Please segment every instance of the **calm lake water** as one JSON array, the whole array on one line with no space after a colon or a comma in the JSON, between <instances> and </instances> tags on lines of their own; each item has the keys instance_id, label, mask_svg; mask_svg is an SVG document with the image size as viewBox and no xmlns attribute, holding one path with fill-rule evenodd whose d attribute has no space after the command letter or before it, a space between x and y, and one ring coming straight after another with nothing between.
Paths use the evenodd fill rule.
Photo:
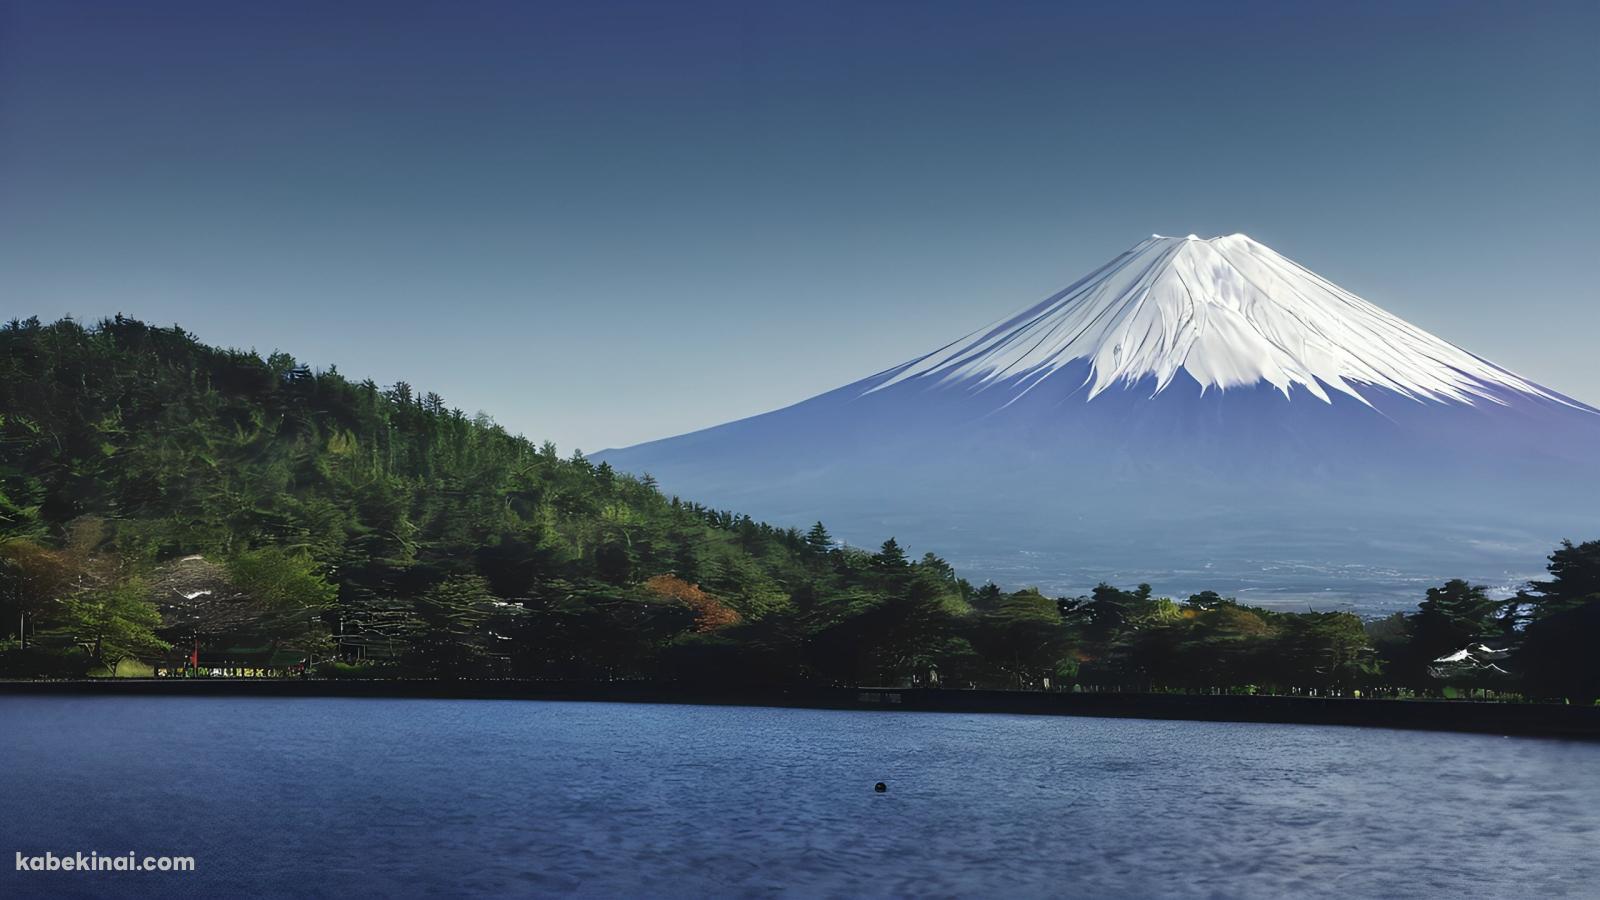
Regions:
<instances>
[{"instance_id":1,"label":"calm lake water","mask_svg":"<svg viewBox=\"0 0 1600 900\"><path fill-rule=\"evenodd\" d=\"M388 896L422 894L653 896L867 895L1074 896L1598 896L1600 874L1600 744L1344 728L1071 718L505 701L0 697L0 896ZM48 851L194 856L199 870L189 874L14 872L13 854Z\"/></svg>"}]
</instances>

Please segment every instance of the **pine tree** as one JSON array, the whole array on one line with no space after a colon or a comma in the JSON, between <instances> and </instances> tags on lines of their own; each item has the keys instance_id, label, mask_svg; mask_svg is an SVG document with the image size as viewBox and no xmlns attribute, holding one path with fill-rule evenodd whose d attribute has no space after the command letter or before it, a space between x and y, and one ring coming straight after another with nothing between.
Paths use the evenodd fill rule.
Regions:
<instances>
[{"instance_id":1,"label":"pine tree","mask_svg":"<svg viewBox=\"0 0 1600 900\"><path fill-rule=\"evenodd\" d=\"M1441 587L1428 589L1426 598L1419 606L1419 611L1408 620L1412 651L1418 663L1425 664L1441 656L1462 648L1472 641L1496 631L1494 614L1499 605L1488 597L1485 588L1455 578Z\"/></svg>"},{"instance_id":2,"label":"pine tree","mask_svg":"<svg viewBox=\"0 0 1600 900\"><path fill-rule=\"evenodd\" d=\"M805 535L805 542L807 546L813 553L824 554L831 550L833 545L833 539L822 523L818 520Z\"/></svg>"},{"instance_id":3,"label":"pine tree","mask_svg":"<svg viewBox=\"0 0 1600 900\"><path fill-rule=\"evenodd\" d=\"M890 537L882 544L879 552L873 556L873 563L877 568L887 571L897 571L907 568L909 564L906 554L894 538Z\"/></svg>"}]
</instances>

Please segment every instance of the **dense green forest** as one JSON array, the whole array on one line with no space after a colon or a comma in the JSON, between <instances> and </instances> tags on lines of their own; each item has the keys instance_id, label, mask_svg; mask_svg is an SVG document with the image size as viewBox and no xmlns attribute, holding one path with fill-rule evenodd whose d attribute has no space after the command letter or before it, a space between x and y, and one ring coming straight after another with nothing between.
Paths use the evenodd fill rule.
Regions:
<instances>
[{"instance_id":1,"label":"dense green forest","mask_svg":"<svg viewBox=\"0 0 1600 900\"><path fill-rule=\"evenodd\" d=\"M662 494L654 483L519 437L402 382L387 388L304 366L288 355L209 348L178 328L158 328L121 317L99 323L13 321L0 330L0 629L0 669L12 676L75 676L133 671L313 674L329 677L475 677L790 684L911 684L991 687L1371 693L1464 691L1588 701L1600 694L1600 541L1556 548L1548 578L1503 601L1459 580L1428 591L1415 612L1368 623L1349 613L1289 613L1249 607L1209 592L1176 600L1102 584L1086 597L1060 598L969 583L933 552L915 558L890 537L874 550L839 545L820 523L802 532Z\"/></svg>"}]
</instances>

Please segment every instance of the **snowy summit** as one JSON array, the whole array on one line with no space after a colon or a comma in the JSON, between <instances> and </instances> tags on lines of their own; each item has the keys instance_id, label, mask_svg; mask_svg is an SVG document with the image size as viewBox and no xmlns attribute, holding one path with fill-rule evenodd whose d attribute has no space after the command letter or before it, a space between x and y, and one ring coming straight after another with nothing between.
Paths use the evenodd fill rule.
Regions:
<instances>
[{"instance_id":1,"label":"snowy summit","mask_svg":"<svg viewBox=\"0 0 1600 900\"><path fill-rule=\"evenodd\" d=\"M1390 314L1241 233L1201 240L1192 234L1185 238L1152 235L1065 290L1026 310L889 372L871 391L921 377L944 383L1006 384L1015 395L1029 390L1078 359L1089 363L1088 398L1117 385L1131 386L1149 376L1159 393L1185 374L1203 389L1225 389L1265 382L1287 395L1297 386L1327 403L1332 389L1363 401L1360 386L1380 387L1417 399L1463 402L1500 401L1491 386L1555 400L1552 394Z\"/></svg>"}]
</instances>

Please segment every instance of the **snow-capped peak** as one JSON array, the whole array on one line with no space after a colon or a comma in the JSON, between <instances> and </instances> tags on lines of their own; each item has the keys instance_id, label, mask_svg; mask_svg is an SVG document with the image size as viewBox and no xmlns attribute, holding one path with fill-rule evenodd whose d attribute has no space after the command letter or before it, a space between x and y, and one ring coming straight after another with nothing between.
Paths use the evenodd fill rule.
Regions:
<instances>
[{"instance_id":1,"label":"snow-capped peak","mask_svg":"<svg viewBox=\"0 0 1600 900\"><path fill-rule=\"evenodd\" d=\"M1156 393L1168 388L1182 371L1207 391L1267 382L1288 396L1295 385L1328 403L1330 389L1366 402L1359 387L1381 387L1413 398L1470 403L1483 399L1500 402L1497 393L1507 389L1567 403L1565 399L1403 321L1240 233L1210 238L1151 236L1073 285L1033 307L876 378L872 391L913 378L934 378L940 383L1006 384L1023 393L1077 359L1089 362L1088 397L1153 377Z\"/></svg>"}]
</instances>

